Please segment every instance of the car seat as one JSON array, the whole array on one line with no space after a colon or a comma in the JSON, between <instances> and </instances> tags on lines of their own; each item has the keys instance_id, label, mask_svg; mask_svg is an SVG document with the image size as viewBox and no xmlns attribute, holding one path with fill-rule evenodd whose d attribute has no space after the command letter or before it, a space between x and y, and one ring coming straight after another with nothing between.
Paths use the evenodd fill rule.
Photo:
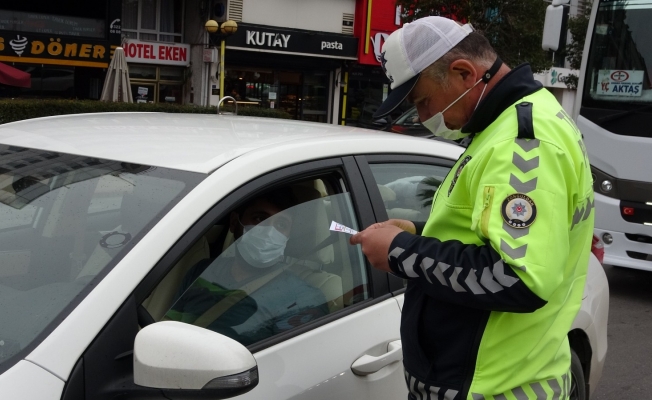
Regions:
<instances>
[{"instance_id":1,"label":"car seat","mask_svg":"<svg viewBox=\"0 0 652 400\"><path fill-rule=\"evenodd\" d=\"M330 224L326 208L326 203L319 190L306 185L293 185L292 192L301 203L295 210L293 227L284 254L299 261L291 262L288 270L304 281L322 292L327 302L330 313L343 308L343 297L342 278L337 275L323 270L323 265L332 264L334 260L334 249L332 244L326 244L331 235Z\"/></svg>"}]
</instances>

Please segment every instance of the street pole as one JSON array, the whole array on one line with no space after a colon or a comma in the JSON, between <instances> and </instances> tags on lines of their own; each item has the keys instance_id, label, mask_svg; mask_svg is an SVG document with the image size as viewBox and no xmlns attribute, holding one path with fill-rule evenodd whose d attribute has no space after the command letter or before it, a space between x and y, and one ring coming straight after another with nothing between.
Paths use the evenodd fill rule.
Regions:
<instances>
[{"instance_id":1,"label":"street pole","mask_svg":"<svg viewBox=\"0 0 652 400\"><path fill-rule=\"evenodd\" d=\"M221 100L224 96L224 79L225 67L224 69L225 61L225 41L223 38L221 41L220 62L219 70L220 72L220 86L219 93L220 93L219 97Z\"/></svg>"},{"instance_id":2,"label":"street pole","mask_svg":"<svg viewBox=\"0 0 652 400\"><path fill-rule=\"evenodd\" d=\"M225 64L225 48L226 46L225 41L227 37L233 34L237 31L237 23L230 20L225 21L220 25L216 20L208 20L205 24L205 29L209 34L209 45L217 47L217 40L220 39L220 54L218 71L219 69L219 98L220 102L224 98Z\"/></svg>"}]
</instances>

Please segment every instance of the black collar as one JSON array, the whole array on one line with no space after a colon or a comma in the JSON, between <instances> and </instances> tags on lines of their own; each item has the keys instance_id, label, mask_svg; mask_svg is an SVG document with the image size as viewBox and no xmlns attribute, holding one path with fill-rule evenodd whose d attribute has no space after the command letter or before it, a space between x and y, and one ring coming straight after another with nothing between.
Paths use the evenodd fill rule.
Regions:
<instances>
[{"instance_id":1,"label":"black collar","mask_svg":"<svg viewBox=\"0 0 652 400\"><path fill-rule=\"evenodd\" d=\"M460 129L464 133L471 133L475 134L484 130L506 109L520 99L537 91L543 87L541 83L535 80L529 64L525 63L520 65L509 72L498 82L480 103L468 122Z\"/></svg>"}]
</instances>

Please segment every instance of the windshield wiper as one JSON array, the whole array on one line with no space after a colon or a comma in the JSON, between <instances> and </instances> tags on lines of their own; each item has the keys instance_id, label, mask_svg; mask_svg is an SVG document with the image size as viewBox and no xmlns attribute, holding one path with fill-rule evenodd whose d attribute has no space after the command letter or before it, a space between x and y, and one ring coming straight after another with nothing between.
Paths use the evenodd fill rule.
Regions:
<instances>
[{"instance_id":1,"label":"windshield wiper","mask_svg":"<svg viewBox=\"0 0 652 400\"><path fill-rule=\"evenodd\" d=\"M637 112L652 108L652 104L648 104L648 105L634 109L628 110L600 118L595 121L598 126L603 127L605 123L620 119L623 117L630 115Z\"/></svg>"}]
</instances>

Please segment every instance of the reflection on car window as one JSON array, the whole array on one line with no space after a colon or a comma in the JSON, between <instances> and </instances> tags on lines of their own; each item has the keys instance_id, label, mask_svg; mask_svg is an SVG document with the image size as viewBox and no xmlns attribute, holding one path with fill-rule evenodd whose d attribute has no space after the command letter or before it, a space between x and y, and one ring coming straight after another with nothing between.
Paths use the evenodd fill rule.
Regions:
<instances>
[{"instance_id":1,"label":"reflection on car window","mask_svg":"<svg viewBox=\"0 0 652 400\"><path fill-rule=\"evenodd\" d=\"M420 125L420 119L416 107L414 107L407 111L397 120L395 124L403 126L409 126Z\"/></svg>"},{"instance_id":2,"label":"reflection on car window","mask_svg":"<svg viewBox=\"0 0 652 400\"><path fill-rule=\"evenodd\" d=\"M374 176L389 218L406 219L415 222L425 222L428 218L433 200L440 185L450 170L449 167L420 164L393 163L389 164L371 164L370 167ZM403 279L403 286L407 287L407 280Z\"/></svg>"},{"instance_id":3,"label":"reflection on car window","mask_svg":"<svg viewBox=\"0 0 652 400\"><path fill-rule=\"evenodd\" d=\"M349 235L328 230L333 219L357 230L357 224L349 193L340 193L324 179L315 179L310 181L274 188L242 202L215 228L226 232L215 243L210 232L201 238L145 301L144 306L156 320L165 319L181 321L204 327L234 338L246 346L294 328L369 298L364 260L359 248L348 244ZM216 246L222 250L219 255L211 258L209 249ZM169 304L164 310L160 307Z\"/></svg>"},{"instance_id":4,"label":"reflection on car window","mask_svg":"<svg viewBox=\"0 0 652 400\"><path fill-rule=\"evenodd\" d=\"M114 161L10 146L0 145L0 324L0 364L29 345L71 302L80 300L80 294L100 272L115 265L124 255L126 246L144 233L147 226L159 217L161 211L175 203L200 179L200 175Z\"/></svg>"},{"instance_id":5,"label":"reflection on car window","mask_svg":"<svg viewBox=\"0 0 652 400\"><path fill-rule=\"evenodd\" d=\"M370 165L389 218L396 218L405 219L417 222L425 222L428 218L434 194L450 169L449 167L420 164L393 163L391 164L374 164Z\"/></svg>"}]
</instances>

